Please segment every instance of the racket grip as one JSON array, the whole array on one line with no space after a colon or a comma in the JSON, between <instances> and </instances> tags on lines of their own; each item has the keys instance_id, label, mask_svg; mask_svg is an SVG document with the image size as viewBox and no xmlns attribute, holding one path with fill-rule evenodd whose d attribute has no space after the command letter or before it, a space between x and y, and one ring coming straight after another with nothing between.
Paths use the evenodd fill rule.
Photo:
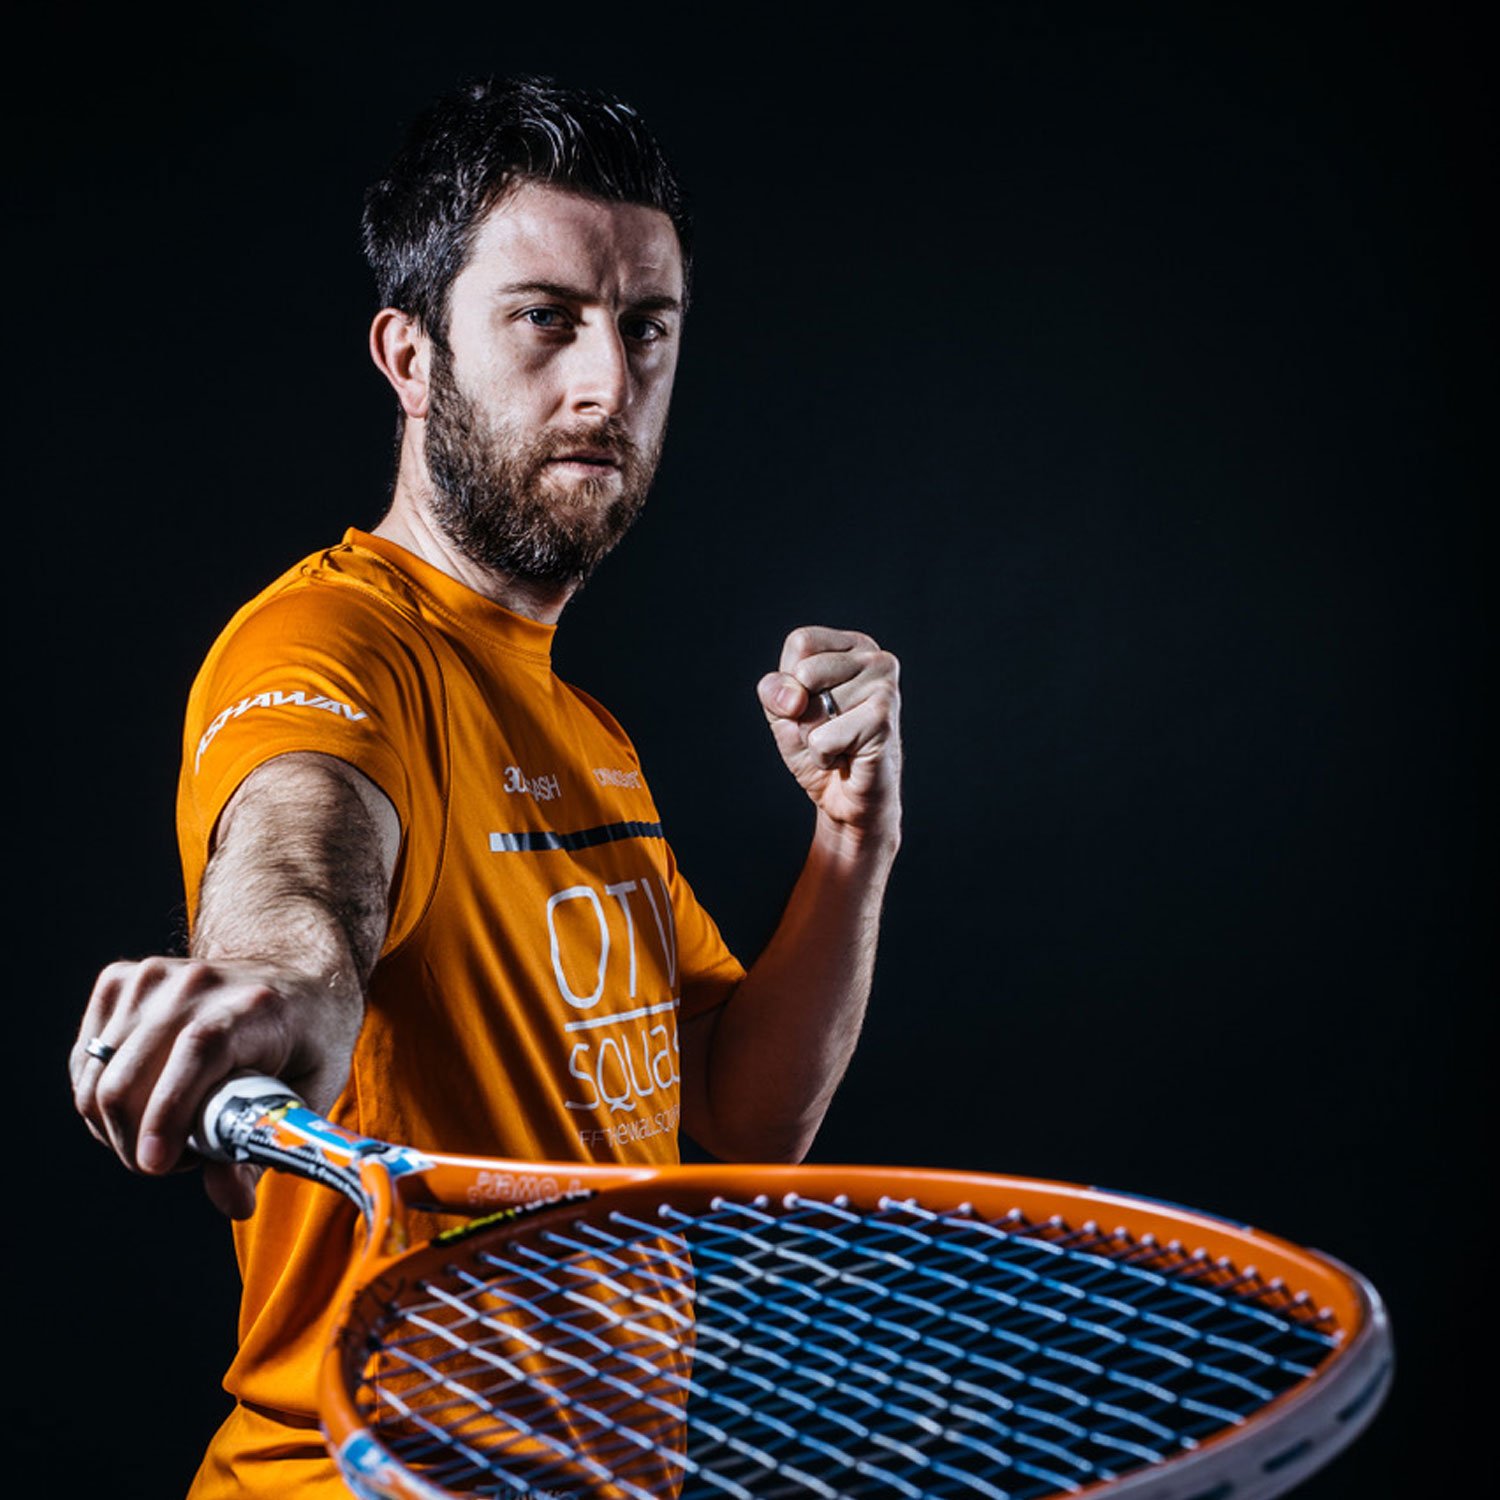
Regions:
<instances>
[{"instance_id":1,"label":"racket grip","mask_svg":"<svg viewBox=\"0 0 1500 1500\"><path fill-rule=\"evenodd\" d=\"M303 1101L297 1093L278 1079L263 1074L242 1074L228 1079L210 1094L199 1112L199 1123L189 1142L192 1149L208 1159L227 1162L246 1159L239 1149L254 1121L268 1109L282 1104L303 1105Z\"/></svg>"}]
</instances>

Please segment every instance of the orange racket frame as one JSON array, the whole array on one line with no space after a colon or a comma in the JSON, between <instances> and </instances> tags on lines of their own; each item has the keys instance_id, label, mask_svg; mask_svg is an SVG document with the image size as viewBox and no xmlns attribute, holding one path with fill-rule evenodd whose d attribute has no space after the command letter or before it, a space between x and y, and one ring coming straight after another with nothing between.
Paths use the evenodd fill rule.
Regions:
<instances>
[{"instance_id":1,"label":"orange racket frame","mask_svg":"<svg viewBox=\"0 0 1500 1500\"><path fill-rule=\"evenodd\" d=\"M320 1180L347 1194L365 1216L365 1240L342 1285L344 1316L320 1373L320 1417L327 1442L357 1493L394 1500L445 1500L450 1494L402 1468L372 1439L352 1397L364 1351L362 1307L380 1305L386 1286L423 1277L452 1258L452 1243L481 1231L502 1244L509 1224L531 1227L539 1210L559 1224L589 1212L589 1199L607 1192L611 1208L644 1214L666 1197L688 1212L723 1198L843 1200L863 1210L913 1200L929 1211L1092 1229L1123 1244L1175 1252L1226 1284L1251 1285L1266 1298L1303 1310L1334 1332L1338 1347L1313 1377L1281 1395L1250 1419L1169 1462L1074 1491L1086 1497L1227 1496L1247 1500L1283 1493L1353 1440L1380 1408L1393 1374L1392 1343L1384 1305L1370 1282L1334 1258L1249 1226L1178 1205L1077 1184L970 1172L863 1166L709 1165L650 1166L561 1162L522 1162L427 1153L358 1136L311 1113L279 1080L255 1076L230 1080L206 1103L195 1144L204 1155L223 1160L256 1161ZM476 1221L415 1247L409 1243L405 1215L414 1208L462 1214ZM1233 1488L1217 1488L1231 1474Z\"/></svg>"}]
</instances>

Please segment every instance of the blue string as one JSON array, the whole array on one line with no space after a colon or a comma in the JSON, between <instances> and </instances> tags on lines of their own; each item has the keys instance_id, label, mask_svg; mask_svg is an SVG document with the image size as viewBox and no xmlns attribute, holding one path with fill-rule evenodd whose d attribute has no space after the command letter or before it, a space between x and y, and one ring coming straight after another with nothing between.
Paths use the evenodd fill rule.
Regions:
<instances>
[{"instance_id":1,"label":"blue string","mask_svg":"<svg viewBox=\"0 0 1500 1500\"><path fill-rule=\"evenodd\" d=\"M690 1496L850 1495L1038 1500L1162 1461L1241 1421L1315 1370L1337 1341L1303 1311L1229 1268L1087 1230L945 1215L900 1202L868 1214L837 1204L798 1201L792 1206L726 1202L709 1212L525 1222L489 1252L484 1236L459 1246L448 1278L396 1312L372 1356L387 1390L366 1400L385 1415L381 1441L434 1482L497 1496L599 1484L627 1496L659 1496L665 1486Z\"/></svg>"}]
</instances>

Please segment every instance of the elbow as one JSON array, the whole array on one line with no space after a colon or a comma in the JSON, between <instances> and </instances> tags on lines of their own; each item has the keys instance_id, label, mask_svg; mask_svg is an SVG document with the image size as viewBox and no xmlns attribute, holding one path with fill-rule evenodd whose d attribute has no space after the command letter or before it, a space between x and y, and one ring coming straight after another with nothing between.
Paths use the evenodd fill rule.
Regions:
<instances>
[{"instance_id":1,"label":"elbow","mask_svg":"<svg viewBox=\"0 0 1500 1500\"><path fill-rule=\"evenodd\" d=\"M805 1160L812 1147L821 1123L821 1113L815 1121L754 1121L714 1122L713 1128L701 1134L691 1132L701 1145L723 1162L797 1165Z\"/></svg>"},{"instance_id":2,"label":"elbow","mask_svg":"<svg viewBox=\"0 0 1500 1500\"><path fill-rule=\"evenodd\" d=\"M778 1165L799 1165L805 1160L812 1145L813 1137L779 1138L768 1135L762 1139L762 1144L742 1149L734 1156L726 1159L739 1162Z\"/></svg>"}]
</instances>

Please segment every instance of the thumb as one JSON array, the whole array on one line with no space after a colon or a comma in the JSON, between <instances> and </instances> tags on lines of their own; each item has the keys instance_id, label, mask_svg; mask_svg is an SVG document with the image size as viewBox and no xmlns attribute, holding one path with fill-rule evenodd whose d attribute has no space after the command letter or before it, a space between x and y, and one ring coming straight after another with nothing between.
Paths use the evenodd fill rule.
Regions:
<instances>
[{"instance_id":1,"label":"thumb","mask_svg":"<svg viewBox=\"0 0 1500 1500\"><path fill-rule=\"evenodd\" d=\"M773 722L777 719L798 719L806 710L810 701L807 691L795 677L782 672L772 672L765 675L757 685L757 695L768 718Z\"/></svg>"},{"instance_id":2,"label":"thumb","mask_svg":"<svg viewBox=\"0 0 1500 1500\"><path fill-rule=\"evenodd\" d=\"M230 1218L238 1220L247 1219L253 1214L256 1202L256 1187L265 1168L255 1165L240 1163L206 1162L203 1169L204 1188L213 1205Z\"/></svg>"}]
</instances>

